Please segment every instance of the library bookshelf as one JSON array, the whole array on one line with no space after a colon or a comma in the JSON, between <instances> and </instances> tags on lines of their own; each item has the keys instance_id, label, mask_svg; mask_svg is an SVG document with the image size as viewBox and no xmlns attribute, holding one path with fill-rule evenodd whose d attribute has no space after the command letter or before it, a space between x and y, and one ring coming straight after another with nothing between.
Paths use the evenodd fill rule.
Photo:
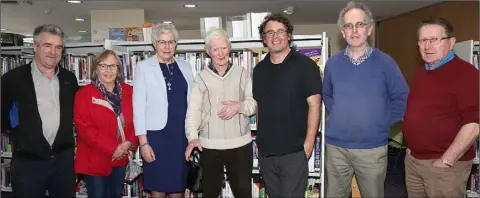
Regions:
<instances>
[{"instance_id":1,"label":"library bookshelf","mask_svg":"<svg viewBox=\"0 0 480 198\"><path fill-rule=\"evenodd\" d=\"M480 50L480 41L468 40L456 43L454 47L455 54L462 59L474 65L478 71L480 62L479 58ZM479 181L480 161L480 140L478 140L474 143L475 153L475 157L473 161L473 165L471 174L467 183L467 193L466 197L480 197L480 185Z\"/></svg>"},{"instance_id":2,"label":"library bookshelf","mask_svg":"<svg viewBox=\"0 0 480 198\"><path fill-rule=\"evenodd\" d=\"M89 84L90 69L93 62L94 55L106 49L114 50L119 54L125 79L128 84L132 84L135 69L139 62L155 54L152 42L136 41L124 41L106 40L102 43L66 43L64 55L60 65L73 72L76 76L80 86ZM324 141L325 121L325 107L322 103L322 118L314 152L309 161L309 184L305 197L324 197L324 151L325 145ZM268 51L263 45L260 38L231 38L231 61L246 68L252 74L254 67L264 56ZM306 54L316 61L321 75L330 54L329 40L325 32L319 35L293 35L292 47L297 50L304 50ZM190 64L194 75L206 67L210 60L205 51L204 39L187 39L177 41L176 57L184 60ZM14 68L31 61L33 57L33 47L1 47L2 74ZM8 181L8 166L12 155L8 132L4 132L1 137L2 151L1 191L12 191ZM253 197L265 196L265 191L261 184L261 175L256 157L254 157L254 166L252 172L256 178L252 178L252 193ZM149 197L139 184L140 177L132 183L124 183L124 198L141 197ZM221 196L226 197L233 197L227 180ZM252 115L251 122L252 137L255 138L256 126L256 118ZM141 165L142 161L138 149L133 158ZM189 193L187 189L186 197L198 197L198 195ZM87 197L86 192L79 192L77 197Z\"/></svg>"}]
</instances>

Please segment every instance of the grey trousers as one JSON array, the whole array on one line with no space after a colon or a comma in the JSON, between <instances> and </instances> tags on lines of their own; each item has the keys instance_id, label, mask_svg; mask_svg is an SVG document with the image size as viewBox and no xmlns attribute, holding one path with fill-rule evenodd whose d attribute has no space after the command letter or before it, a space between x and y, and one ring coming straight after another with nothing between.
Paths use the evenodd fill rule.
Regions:
<instances>
[{"instance_id":1,"label":"grey trousers","mask_svg":"<svg viewBox=\"0 0 480 198\"><path fill-rule=\"evenodd\" d=\"M294 153L278 156L271 156L267 157L260 155L259 158L260 171L264 180L267 194L269 198L304 198L306 189L308 184L308 161L304 150Z\"/></svg>"},{"instance_id":2,"label":"grey trousers","mask_svg":"<svg viewBox=\"0 0 480 198\"><path fill-rule=\"evenodd\" d=\"M348 149L327 144L326 145L325 155L326 179L326 197L350 197L352 192L352 178L354 174L362 197L384 197L384 183L386 175L387 165L388 149L387 145L371 149Z\"/></svg>"}]
</instances>

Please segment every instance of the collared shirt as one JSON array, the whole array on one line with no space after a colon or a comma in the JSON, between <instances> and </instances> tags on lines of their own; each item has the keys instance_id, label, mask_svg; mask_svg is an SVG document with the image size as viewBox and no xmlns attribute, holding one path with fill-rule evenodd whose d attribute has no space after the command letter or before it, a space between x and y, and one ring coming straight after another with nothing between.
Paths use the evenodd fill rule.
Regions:
<instances>
[{"instance_id":1,"label":"collared shirt","mask_svg":"<svg viewBox=\"0 0 480 198\"><path fill-rule=\"evenodd\" d=\"M374 49L367 44L367 46L364 51L363 55L362 55L356 60L351 56L350 52L350 48L348 45L345 50L344 55L348 57L351 62L355 65L359 65L365 61L365 60L369 58L373 50Z\"/></svg>"},{"instance_id":2,"label":"collared shirt","mask_svg":"<svg viewBox=\"0 0 480 198\"><path fill-rule=\"evenodd\" d=\"M434 70L436 69L453 59L455 55L454 51L452 51L454 50L450 51L448 55L444 58L436 65L431 68L430 67L428 63L425 63L425 68L428 72L430 70Z\"/></svg>"},{"instance_id":3,"label":"collared shirt","mask_svg":"<svg viewBox=\"0 0 480 198\"><path fill-rule=\"evenodd\" d=\"M208 67L216 74L220 76L219 72L218 71L213 65L214 64L209 64ZM229 61L227 68L224 73L224 75L227 74L230 69L231 69L232 65ZM222 75L221 77L223 77Z\"/></svg>"},{"instance_id":4,"label":"collared shirt","mask_svg":"<svg viewBox=\"0 0 480 198\"><path fill-rule=\"evenodd\" d=\"M31 72L33 79L35 89L38 108L39 113L42 121L42 125L43 133L46 139L50 145L53 145L59 126L60 122L60 114L59 91L59 81L57 76L59 71L57 67L54 75L49 80L46 75L40 71L34 60L31 63Z\"/></svg>"}]
</instances>

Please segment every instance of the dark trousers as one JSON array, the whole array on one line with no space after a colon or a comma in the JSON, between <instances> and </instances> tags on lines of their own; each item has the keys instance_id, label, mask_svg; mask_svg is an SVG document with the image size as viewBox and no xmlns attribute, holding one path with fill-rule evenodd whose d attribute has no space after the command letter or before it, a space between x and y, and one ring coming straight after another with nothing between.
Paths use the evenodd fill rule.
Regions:
<instances>
[{"instance_id":1,"label":"dark trousers","mask_svg":"<svg viewBox=\"0 0 480 198\"><path fill-rule=\"evenodd\" d=\"M19 153L14 155L11 164L11 182L13 194L15 198L40 198L45 197L47 189L48 191L49 197L56 198L75 198L76 196L75 188L76 188L74 168L74 153L73 148L62 152L50 157L50 159L40 159L22 155Z\"/></svg>"},{"instance_id":2,"label":"dark trousers","mask_svg":"<svg viewBox=\"0 0 480 198\"><path fill-rule=\"evenodd\" d=\"M252 198L252 185L251 183L252 179L253 157L252 142L246 145L235 149L221 150L209 149L203 148L200 159L200 163L202 167L203 175L203 188L202 197L214 198L219 196L222 188L224 169L225 165L227 177L234 197L243 198Z\"/></svg>"},{"instance_id":3,"label":"dark trousers","mask_svg":"<svg viewBox=\"0 0 480 198\"><path fill-rule=\"evenodd\" d=\"M267 194L271 198L278 198L282 197L295 198L305 197L305 193L308 183L308 162L304 150L294 153L278 156L265 156L259 155L259 159L260 172L264 180Z\"/></svg>"},{"instance_id":4,"label":"dark trousers","mask_svg":"<svg viewBox=\"0 0 480 198\"><path fill-rule=\"evenodd\" d=\"M125 166L121 167L116 167L112 169L112 173L108 176L102 177L104 176L93 176L85 175L84 178L87 186L88 198L122 198L123 187L125 174Z\"/></svg>"}]
</instances>

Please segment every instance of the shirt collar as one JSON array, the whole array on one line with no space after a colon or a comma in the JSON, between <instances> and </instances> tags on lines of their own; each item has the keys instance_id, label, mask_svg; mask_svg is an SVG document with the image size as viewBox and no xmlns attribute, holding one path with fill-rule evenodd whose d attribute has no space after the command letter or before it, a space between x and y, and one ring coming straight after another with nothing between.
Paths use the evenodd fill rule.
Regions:
<instances>
[{"instance_id":1,"label":"shirt collar","mask_svg":"<svg viewBox=\"0 0 480 198\"><path fill-rule=\"evenodd\" d=\"M35 59L31 61L31 67L33 68L31 68L33 72L43 75L45 75L42 71L41 72L36 64ZM59 71L59 69L58 64L55 68L55 72L54 75L58 75Z\"/></svg>"},{"instance_id":2,"label":"shirt collar","mask_svg":"<svg viewBox=\"0 0 480 198\"><path fill-rule=\"evenodd\" d=\"M359 59L355 60L351 55L350 50L350 46L347 46L344 51L344 55L350 59L350 61L356 65L358 65L365 61L365 60L369 58L373 51L373 49L367 42L366 47L362 55L357 58Z\"/></svg>"},{"instance_id":3,"label":"shirt collar","mask_svg":"<svg viewBox=\"0 0 480 198\"><path fill-rule=\"evenodd\" d=\"M215 74L219 75L219 74L218 70L214 67L212 63L211 62L208 66L209 69L212 70ZM227 68L225 71L224 76L226 75L231 68L232 67L232 63L229 61Z\"/></svg>"},{"instance_id":4,"label":"shirt collar","mask_svg":"<svg viewBox=\"0 0 480 198\"><path fill-rule=\"evenodd\" d=\"M430 68L428 63L425 63L425 68L427 71L430 70L434 70L438 68L448 62L454 58L455 54L453 50L451 51L450 51L446 57L442 59L439 63L431 68Z\"/></svg>"},{"instance_id":5,"label":"shirt collar","mask_svg":"<svg viewBox=\"0 0 480 198\"><path fill-rule=\"evenodd\" d=\"M284 63L291 58L295 56L297 55L295 54L299 53L294 49L291 47L290 46L290 51L287 55L282 62L283 63ZM269 53L268 52L264 58L264 60L269 60L267 61L273 64L271 61L270 56L271 54Z\"/></svg>"}]
</instances>

